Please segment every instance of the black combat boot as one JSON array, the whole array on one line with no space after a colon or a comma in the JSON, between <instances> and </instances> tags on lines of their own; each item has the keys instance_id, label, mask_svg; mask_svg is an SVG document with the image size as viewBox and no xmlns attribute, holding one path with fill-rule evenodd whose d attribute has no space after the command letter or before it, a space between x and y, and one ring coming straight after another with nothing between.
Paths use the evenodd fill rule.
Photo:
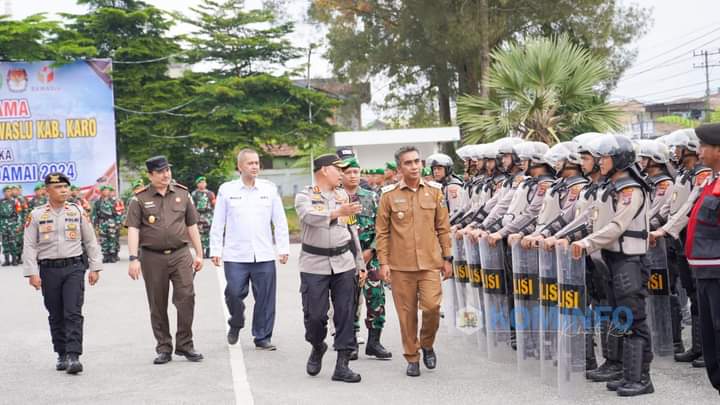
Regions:
<instances>
[{"instance_id":1,"label":"black combat boot","mask_svg":"<svg viewBox=\"0 0 720 405\"><path fill-rule=\"evenodd\" d=\"M654 393L654 387L650 378L649 369L649 361L644 360L644 341L637 337L626 339L623 349L623 378L626 382L622 385L617 387L617 395L625 397Z\"/></svg>"},{"instance_id":2,"label":"black combat boot","mask_svg":"<svg viewBox=\"0 0 720 405\"><path fill-rule=\"evenodd\" d=\"M682 339L682 334L681 311L680 307L679 298L676 294L670 296L670 305L671 325L673 337L673 345L675 354L680 354L686 351Z\"/></svg>"},{"instance_id":3,"label":"black combat boot","mask_svg":"<svg viewBox=\"0 0 720 405\"><path fill-rule=\"evenodd\" d=\"M11 265L13 266L17 266L19 263L19 259L17 255L13 255L12 258Z\"/></svg>"},{"instance_id":4,"label":"black combat boot","mask_svg":"<svg viewBox=\"0 0 720 405\"><path fill-rule=\"evenodd\" d=\"M58 356L56 364L56 370L59 371L64 371L67 369L68 365L68 359L66 354L64 353L60 353L62 354L58 354Z\"/></svg>"},{"instance_id":5,"label":"black combat boot","mask_svg":"<svg viewBox=\"0 0 720 405\"><path fill-rule=\"evenodd\" d=\"M10 256L11 255L5 254L5 260L2 266L9 266L11 265Z\"/></svg>"},{"instance_id":6,"label":"black combat boot","mask_svg":"<svg viewBox=\"0 0 720 405\"><path fill-rule=\"evenodd\" d=\"M703 357L702 356L692 361L692 367L697 368L705 368L705 361Z\"/></svg>"},{"instance_id":7,"label":"black combat boot","mask_svg":"<svg viewBox=\"0 0 720 405\"><path fill-rule=\"evenodd\" d=\"M352 361L358 360L359 356L359 347L357 343L356 343L354 348L350 351L349 360Z\"/></svg>"},{"instance_id":8,"label":"black combat boot","mask_svg":"<svg viewBox=\"0 0 720 405\"><path fill-rule=\"evenodd\" d=\"M351 383L356 383L361 381L361 376L353 371L348 367L350 354L351 350L340 350L336 353L338 353L336 365L332 379L334 381L339 381Z\"/></svg>"},{"instance_id":9,"label":"black combat boot","mask_svg":"<svg viewBox=\"0 0 720 405\"><path fill-rule=\"evenodd\" d=\"M598 367L595 351L595 338L594 327L593 329L588 330L585 336L586 338L586 371L596 370Z\"/></svg>"},{"instance_id":10,"label":"black combat boot","mask_svg":"<svg viewBox=\"0 0 720 405\"><path fill-rule=\"evenodd\" d=\"M69 374L76 374L83 371L83 367L79 360L79 355L76 353L69 353L68 356L68 360L67 371L65 371Z\"/></svg>"},{"instance_id":11,"label":"black combat boot","mask_svg":"<svg viewBox=\"0 0 720 405\"><path fill-rule=\"evenodd\" d=\"M623 377L622 369L623 371L622 363L623 337L611 332L607 336L607 350L602 352L607 353L605 362L599 367L597 369L586 372L586 378L594 382L607 382L619 380Z\"/></svg>"},{"instance_id":12,"label":"black combat boot","mask_svg":"<svg viewBox=\"0 0 720 405\"><path fill-rule=\"evenodd\" d=\"M309 375L313 376L317 375L321 371L322 363L322 359L324 355L328 348L327 344L323 342L321 346L313 347L306 366L306 371Z\"/></svg>"},{"instance_id":13,"label":"black combat boot","mask_svg":"<svg viewBox=\"0 0 720 405\"><path fill-rule=\"evenodd\" d=\"M103 254L102 264L103 263L108 263L108 256L107 254Z\"/></svg>"},{"instance_id":14,"label":"black combat boot","mask_svg":"<svg viewBox=\"0 0 720 405\"><path fill-rule=\"evenodd\" d=\"M392 359L392 353L386 350L380 342L380 340L382 329L368 329L368 339L366 347L365 354L369 356L374 356L378 359Z\"/></svg>"},{"instance_id":15,"label":"black combat boot","mask_svg":"<svg viewBox=\"0 0 720 405\"><path fill-rule=\"evenodd\" d=\"M702 356L701 332L700 328L700 324L698 316L693 316L692 321L691 332L692 344L691 348L683 353L677 354L674 356L675 362L692 362L696 360Z\"/></svg>"}]
</instances>

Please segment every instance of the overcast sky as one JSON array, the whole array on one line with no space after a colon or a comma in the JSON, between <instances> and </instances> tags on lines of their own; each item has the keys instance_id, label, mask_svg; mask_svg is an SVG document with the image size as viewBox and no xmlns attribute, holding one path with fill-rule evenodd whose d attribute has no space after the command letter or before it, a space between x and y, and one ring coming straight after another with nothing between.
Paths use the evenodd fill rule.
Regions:
<instances>
[{"instance_id":1,"label":"overcast sky","mask_svg":"<svg viewBox=\"0 0 720 405\"><path fill-rule=\"evenodd\" d=\"M626 72L613 95L613 99L638 99L645 102L656 102L681 97L705 95L705 70L692 67L703 62L702 58L694 58L693 53L704 49L713 52L720 52L720 0L623 0L624 3L634 3L653 8L653 24L648 33L633 45L639 50L637 60L631 69ZM37 12L82 12L83 8L75 4L75 0L11 0L13 17L20 18ZM300 23L292 39L296 46L307 47L308 43L320 41L324 35L310 25ZM198 4L200 0L144 0L163 9L188 11L188 7ZM330 65L317 54L312 61L312 77L330 76L331 72ZM294 0L294 6L288 8L288 14L297 19L304 19L309 0ZM716 93L720 88L720 66L710 70L711 90ZM373 86L376 90L386 85L386 78L374 80ZM364 118L365 124L378 112L365 109ZM710 56L710 64L720 64L720 55ZM261 0L249 0L245 3L250 7L259 5ZM375 91L374 101L381 101L382 92ZM9 1L0 0L0 4Z\"/></svg>"}]
</instances>

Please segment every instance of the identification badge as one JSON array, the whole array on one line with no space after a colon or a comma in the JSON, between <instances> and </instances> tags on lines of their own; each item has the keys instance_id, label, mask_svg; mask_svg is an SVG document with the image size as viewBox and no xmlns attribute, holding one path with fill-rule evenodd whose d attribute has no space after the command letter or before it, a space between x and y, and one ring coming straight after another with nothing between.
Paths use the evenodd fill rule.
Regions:
<instances>
[{"instance_id":1,"label":"identification badge","mask_svg":"<svg viewBox=\"0 0 720 405\"><path fill-rule=\"evenodd\" d=\"M77 232L73 230L70 230L65 232L66 236L66 239L71 240L76 240L78 235L77 236Z\"/></svg>"},{"instance_id":2,"label":"identification badge","mask_svg":"<svg viewBox=\"0 0 720 405\"><path fill-rule=\"evenodd\" d=\"M54 227L52 223L48 223L50 224L46 224L40 225L39 230L42 233L49 233L54 231Z\"/></svg>"},{"instance_id":3,"label":"identification badge","mask_svg":"<svg viewBox=\"0 0 720 405\"><path fill-rule=\"evenodd\" d=\"M181 201L181 198L180 197L176 197L175 201L178 203L182 202Z\"/></svg>"},{"instance_id":4,"label":"identification badge","mask_svg":"<svg viewBox=\"0 0 720 405\"><path fill-rule=\"evenodd\" d=\"M154 224L156 221L156 217L152 215L151 214L148 218L148 222L151 224Z\"/></svg>"},{"instance_id":5,"label":"identification badge","mask_svg":"<svg viewBox=\"0 0 720 405\"><path fill-rule=\"evenodd\" d=\"M404 212L399 212L398 211L397 216L399 219L403 219L405 215Z\"/></svg>"},{"instance_id":6,"label":"identification badge","mask_svg":"<svg viewBox=\"0 0 720 405\"><path fill-rule=\"evenodd\" d=\"M671 201L674 202L677 200L678 193L677 192L673 192L671 196Z\"/></svg>"}]
</instances>

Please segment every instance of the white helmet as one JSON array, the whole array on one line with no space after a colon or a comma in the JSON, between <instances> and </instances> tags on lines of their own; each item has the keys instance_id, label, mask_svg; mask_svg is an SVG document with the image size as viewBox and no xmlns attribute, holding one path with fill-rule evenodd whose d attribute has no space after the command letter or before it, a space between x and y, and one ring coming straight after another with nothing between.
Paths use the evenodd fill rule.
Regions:
<instances>
[{"instance_id":1,"label":"white helmet","mask_svg":"<svg viewBox=\"0 0 720 405\"><path fill-rule=\"evenodd\" d=\"M672 148L681 147L698 154L700 144L699 139L696 134L694 129L681 129L676 131L675 131L668 135L667 145Z\"/></svg>"},{"instance_id":2,"label":"white helmet","mask_svg":"<svg viewBox=\"0 0 720 405\"><path fill-rule=\"evenodd\" d=\"M457 149L455 152L459 158L460 157L463 161L464 160L470 159L470 151L473 146L474 145L464 145Z\"/></svg>"},{"instance_id":3,"label":"white helmet","mask_svg":"<svg viewBox=\"0 0 720 405\"><path fill-rule=\"evenodd\" d=\"M648 158L659 164L667 164L670 160L670 151L667 145L657 140L643 139L637 141L639 146L638 156Z\"/></svg>"},{"instance_id":4,"label":"white helmet","mask_svg":"<svg viewBox=\"0 0 720 405\"><path fill-rule=\"evenodd\" d=\"M581 164L581 159L579 153L576 152L577 144L573 142L561 142L550 148L545 155L545 158L552 167L558 172L562 171L567 163L580 166Z\"/></svg>"}]
</instances>

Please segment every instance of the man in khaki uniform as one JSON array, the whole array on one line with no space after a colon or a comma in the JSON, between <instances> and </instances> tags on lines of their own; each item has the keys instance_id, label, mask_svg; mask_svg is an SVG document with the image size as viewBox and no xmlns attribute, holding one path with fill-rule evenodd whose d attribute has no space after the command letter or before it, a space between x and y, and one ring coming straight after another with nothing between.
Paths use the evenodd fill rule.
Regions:
<instances>
[{"instance_id":1,"label":"man in khaki uniform","mask_svg":"<svg viewBox=\"0 0 720 405\"><path fill-rule=\"evenodd\" d=\"M421 179L421 163L418 148L410 146L400 148L394 155L402 178L398 183L384 187L376 219L376 246L381 278L388 282L393 279L392 293L400 324L405 357L408 362L407 376L420 376L418 349L422 349L424 364L431 370L437 365L433 346L439 323L442 293L441 278L446 279L452 276L452 262L449 217L441 185L434 182L426 182ZM419 300L423 320L419 340L417 313Z\"/></svg>"},{"instance_id":2,"label":"man in khaki uniform","mask_svg":"<svg viewBox=\"0 0 720 405\"><path fill-rule=\"evenodd\" d=\"M83 277L87 268L91 270L88 276L89 285L94 285L98 281L101 268L100 248L96 240L94 230L91 222L80 206L68 202L70 180L63 173L51 173L45 179L49 197L48 203L37 207L29 214L25 222L23 262L24 276L29 278L29 284L37 290L42 290L45 305L49 313L49 322L54 350L58 355L56 370L74 374L81 372L83 368L78 358L82 353L83 325L82 306L84 299L84 282ZM83 257L83 246L88 255Z\"/></svg>"},{"instance_id":3,"label":"man in khaki uniform","mask_svg":"<svg viewBox=\"0 0 720 405\"><path fill-rule=\"evenodd\" d=\"M173 347L167 312L169 283L173 285L172 301L177 309L177 329L175 347L175 354L194 362L203 360L202 354L195 352L192 336L192 326L194 310L194 273L202 269L203 252L198 227L198 215L187 187L172 182L171 166L163 155L147 159L146 164L151 184L138 191L131 200L127 219L129 259L129 276L136 281L142 271L149 303L153 332L157 342L156 350L158 354L153 364L164 364L170 361ZM191 242L196 254L194 260L187 246Z\"/></svg>"}]
</instances>

